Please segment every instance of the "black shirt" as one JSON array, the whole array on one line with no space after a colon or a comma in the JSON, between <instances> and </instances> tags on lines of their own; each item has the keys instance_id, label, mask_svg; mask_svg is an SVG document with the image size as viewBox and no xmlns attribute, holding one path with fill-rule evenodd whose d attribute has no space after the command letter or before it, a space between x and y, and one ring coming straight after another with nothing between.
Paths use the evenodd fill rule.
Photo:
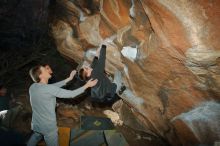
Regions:
<instances>
[{"instance_id":1,"label":"black shirt","mask_svg":"<svg viewBox=\"0 0 220 146\"><path fill-rule=\"evenodd\" d=\"M98 59L97 57L94 58L92 63L91 66L93 69L91 74L91 78L96 79L98 79L98 83L93 87L91 89L91 97L97 99L101 100L99 101L104 101L106 96L109 95L114 95L116 91L116 84L113 83L109 80L104 71L105 69L106 51L106 47L102 47L100 51L100 55Z\"/></svg>"}]
</instances>

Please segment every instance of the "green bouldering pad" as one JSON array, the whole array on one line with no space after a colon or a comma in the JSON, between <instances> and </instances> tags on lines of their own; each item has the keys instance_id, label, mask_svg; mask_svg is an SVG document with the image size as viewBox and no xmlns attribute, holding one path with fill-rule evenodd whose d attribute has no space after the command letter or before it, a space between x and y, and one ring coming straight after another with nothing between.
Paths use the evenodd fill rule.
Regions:
<instances>
[{"instance_id":1,"label":"green bouldering pad","mask_svg":"<svg viewBox=\"0 0 220 146\"><path fill-rule=\"evenodd\" d=\"M71 131L70 146L107 146L104 135L103 130L84 130L76 129L72 129Z\"/></svg>"},{"instance_id":2,"label":"green bouldering pad","mask_svg":"<svg viewBox=\"0 0 220 146\"><path fill-rule=\"evenodd\" d=\"M75 129L71 129L70 140L70 146L129 146L122 134L118 132L115 130L87 130Z\"/></svg>"},{"instance_id":3,"label":"green bouldering pad","mask_svg":"<svg viewBox=\"0 0 220 146\"><path fill-rule=\"evenodd\" d=\"M123 135L121 133L117 132L114 130L105 130L104 133L107 145L110 146L129 146Z\"/></svg>"},{"instance_id":4,"label":"green bouldering pad","mask_svg":"<svg viewBox=\"0 0 220 146\"><path fill-rule=\"evenodd\" d=\"M110 130L114 129L114 125L113 124L109 118L100 117L88 116L81 116L80 121L80 128L83 130Z\"/></svg>"}]
</instances>

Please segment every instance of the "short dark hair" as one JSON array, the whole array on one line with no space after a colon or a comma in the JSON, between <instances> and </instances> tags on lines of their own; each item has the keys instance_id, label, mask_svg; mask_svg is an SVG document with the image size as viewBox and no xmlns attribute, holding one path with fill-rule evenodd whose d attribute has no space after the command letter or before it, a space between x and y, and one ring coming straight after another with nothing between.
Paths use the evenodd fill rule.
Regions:
<instances>
[{"instance_id":1,"label":"short dark hair","mask_svg":"<svg viewBox=\"0 0 220 146\"><path fill-rule=\"evenodd\" d=\"M39 83L37 82L41 82L40 81L39 75L41 74L41 70L39 69L43 66L41 65L38 65L34 66L34 67L30 69L29 74L34 82Z\"/></svg>"},{"instance_id":2,"label":"short dark hair","mask_svg":"<svg viewBox=\"0 0 220 146\"><path fill-rule=\"evenodd\" d=\"M43 63L45 64L40 64L44 67L49 66L49 67L51 66L47 63Z\"/></svg>"},{"instance_id":3,"label":"short dark hair","mask_svg":"<svg viewBox=\"0 0 220 146\"><path fill-rule=\"evenodd\" d=\"M78 73L78 75L79 79L84 81L87 80L86 73L84 69L85 68L81 68Z\"/></svg>"}]
</instances>

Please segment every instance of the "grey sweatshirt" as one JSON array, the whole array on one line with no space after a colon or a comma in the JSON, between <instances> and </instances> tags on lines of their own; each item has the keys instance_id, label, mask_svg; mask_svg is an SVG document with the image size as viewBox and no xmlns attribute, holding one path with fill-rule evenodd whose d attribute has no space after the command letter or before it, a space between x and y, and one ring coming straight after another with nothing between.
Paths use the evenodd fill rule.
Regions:
<instances>
[{"instance_id":1,"label":"grey sweatshirt","mask_svg":"<svg viewBox=\"0 0 220 146\"><path fill-rule=\"evenodd\" d=\"M29 89L31 108L32 106L32 121L31 126L32 130L43 134L48 132L51 131L57 130L57 126L55 109L56 105L56 97L63 98L72 98L77 96L83 93L84 92L84 88L82 87L75 90L66 90L59 87L61 87L65 85L65 81L62 81L52 84L33 83L30 87Z\"/></svg>"},{"instance_id":2,"label":"grey sweatshirt","mask_svg":"<svg viewBox=\"0 0 220 146\"><path fill-rule=\"evenodd\" d=\"M108 78L104 72L105 68L106 52L106 48L101 48L100 53L100 54L99 58L96 57L94 58L92 63L91 66L93 69L92 73L91 74L91 78L96 79L98 79L98 83L93 87L91 89L91 97L96 100L99 100L100 102L104 101L106 96L114 96L117 87L116 84L112 83Z\"/></svg>"}]
</instances>

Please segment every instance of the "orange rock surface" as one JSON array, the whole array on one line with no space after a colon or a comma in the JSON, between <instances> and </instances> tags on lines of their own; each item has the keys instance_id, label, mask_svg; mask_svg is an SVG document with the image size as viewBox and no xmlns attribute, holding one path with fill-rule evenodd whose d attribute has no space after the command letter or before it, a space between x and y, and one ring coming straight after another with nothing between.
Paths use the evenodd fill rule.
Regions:
<instances>
[{"instance_id":1,"label":"orange rock surface","mask_svg":"<svg viewBox=\"0 0 220 146\"><path fill-rule=\"evenodd\" d=\"M94 0L89 4L84 0L79 5L78 3L64 0L57 0L59 5L63 7L62 11L73 12L78 12L77 14L73 13L62 13L62 19L58 18L53 22L51 31L56 42L57 48L61 54L79 63L84 59L91 62L91 57L85 57L91 49L97 48L102 44L107 44L107 53L106 70L112 74L116 69L123 73L123 79L126 84L136 96L144 100L144 104L138 105L126 101L127 97L122 97L125 102L133 107L136 111L134 115L139 119L146 129L167 140L171 145L186 145L203 143L204 144L211 144L220 139L220 115L218 110L220 106L219 102L220 98L220 65L219 61L220 53L220 0L214 0L210 1L200 0L193 1L189 0L183 0L179 1L173 0L166 1L160 0ZM208 112L213 116L205 115L198 120L193 118L185 120L184 116L191 117L190 114L197 114L200 112L189 112L201 106L208 106L207 111L200 111L205 113ZM201 130L203 127L216 130ZM206 137L200 133L204 133L209 136ZM189 123L196 123L194 127ZM213 118L213 120L205 120L208 118ZM137 53L132 53L131 48ZM123 55L123 51L128 53ZM176 118L181 115L182 118ZM194 130L199 128L200 130Z\"/></svg>"}]
</instances>

